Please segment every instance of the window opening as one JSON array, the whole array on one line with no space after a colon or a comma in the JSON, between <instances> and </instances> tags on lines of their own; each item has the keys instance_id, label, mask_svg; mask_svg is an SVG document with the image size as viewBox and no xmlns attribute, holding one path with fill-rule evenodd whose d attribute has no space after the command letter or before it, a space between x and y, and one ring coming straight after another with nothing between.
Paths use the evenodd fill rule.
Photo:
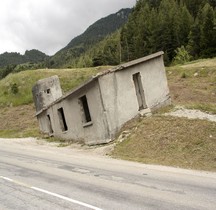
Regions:
<instances>
[{"instance_id":1,"label":"window opening","mask_svg":"<svg viewBox=\"0 0 216 210\"><path fill-rule=\"evenodd\" d=\"M60 124L62 131L67 131L68 129L65 117L63 108L59 108L58 111L58 113Z\"/></svg>"},{"instance_id":2,"label":"window opening","mask_svg":"<svg viewBox=\"0 0 216 210\"><path fill-rule=\"evenodd\" d=\"M86 95L83 96L79 99L82 105L82 107L84 114L84 122L86 123L91 121L91 117L90 113L87 99Z\"/></svg>"},{"instance_id":3,"label":"window opening","mask_svg":"<svg viewBox=\"0 0 216 210\"><path fill-rule=\"evenodd\" d=\"M47 94L50 94L51 92L50 88L49 90L48 88L46 91Z\"/></svg>"},{"instance_id":4,"label":"window opening","mask_svg":"<svg viewBox=\"0 0 216 210\"><path fill-rule=\"evenodd\" d=\"M139 107L139 111L140 110L147 108L147 107L144 94L144 90L142 84L140 72L139 72L135 74L133 74L133 79L135 87L137 98L138 103Z\"/></svg>"}]
</instances>

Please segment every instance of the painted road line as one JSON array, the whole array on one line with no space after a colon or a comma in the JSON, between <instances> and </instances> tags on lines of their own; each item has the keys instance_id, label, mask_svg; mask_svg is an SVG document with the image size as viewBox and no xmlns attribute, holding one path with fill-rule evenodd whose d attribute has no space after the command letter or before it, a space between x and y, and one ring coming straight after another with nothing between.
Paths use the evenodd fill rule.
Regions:
<instances>
[{"instance_id":1,"label":"painted road line","mask_svg":"<svg viewBox=\"0 0 216 210\"><path fill-rule=\"evenodd\" d=\"M6 180L7 181L12 182L18 185L26 187L34 190L40 192L56 197L69 202L80 205L81 206L87 207L87 208L95 210L102 210L102 209L86 203L66 197L56 193L53 193L49 191L39 188L32 186L30 186L24 183L8 178L9 177L0 176L0 179Z\"/></svg>"},{"instance_id":2,"label":"painted road line","mask_svg":"<svg viewBox=\"0 0 216 210\"><path fill-rule=\"evenodd\" d=\"M98 210L103 210L99 208L85 203L69 198L58 194L47 191L39 188L33 187L30 188L33 189L37 191L45 193L49 195L51 195L55 197L57 197L70 202L86 207L91 209Z\"/></svg>"}]
</instances>

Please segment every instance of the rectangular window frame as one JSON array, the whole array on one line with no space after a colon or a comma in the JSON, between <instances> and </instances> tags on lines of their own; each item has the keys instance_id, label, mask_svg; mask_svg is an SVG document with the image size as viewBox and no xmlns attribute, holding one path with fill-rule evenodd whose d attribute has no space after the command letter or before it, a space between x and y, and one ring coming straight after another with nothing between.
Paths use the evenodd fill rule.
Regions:
<instances>
[{"instance_id":1,"label":"rectangular window frame","mask_svg":"<svg viewBox=\"0 0 216 210\"><path fill-rule=\"evenodd\" d=\"M86 95L83 95L83 96L79 98L79 103L81 107L82 115L82 119L83 127L87 127L93 124L92 122L92 118L91 116L89 107L88 102Z\"/></svg>"}]
</instances>

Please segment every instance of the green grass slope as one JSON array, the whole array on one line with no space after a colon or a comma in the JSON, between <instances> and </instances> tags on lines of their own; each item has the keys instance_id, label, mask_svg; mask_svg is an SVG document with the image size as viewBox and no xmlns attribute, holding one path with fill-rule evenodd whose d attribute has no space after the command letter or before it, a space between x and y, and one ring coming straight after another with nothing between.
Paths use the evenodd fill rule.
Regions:
<instances>
[{"instance_id":1,"label":"green grass slope","mask_svg":"<svg viewBox=\"0 0 216 210\"><path fill-rule=\"evenodd\" d=\"M100 67L98 68L94 68L72 69L50 69L32 70L24 71L17 73L8 75L8 76L0 81L0 107L17 106L29 104L33 102L32 95L32 88L35 83L40 79L46 78L54 75L58 75L60 79L61 85L64 92L68 91L75 87L100 71L109 67Z\"/></svg>"},{"instance_id":2,"label":"green grass slope","mask_svg":"<svg viewBox=\"0 0 216 210\"><path fill-rule=\"evenodd\" d=\"M164 116L162 111L162 114L158 113L154 113L152 117L135 119L125 125L122 130L130 133L130 135L122 142L117 141L117 144L112 153L112 157L136 161L145 163L165 165L187 168L206 170L216 171L216 123L205 120L190 120L186 118L178 118L176 117ZM178 106L183 106L192 109L198 109L212 114L216 114L216 58L212 59L200 60L180 66L175 66L167 68L167 76L173 105Z\"/></svg>"},{"instance_id":3,"label":"green grass slope","mask_svg":"<svg viewBox=\"0 0 216 210\"><path fill-rule=\"evenodd\" d=\"M69 69L48 69L32 70L24 71L8 75L8 76L0 81L0 137L6 137L10 138L15 137L27 137L31 136L34 137L41 136L38 125L35 115L35 108L33 104L32 92L32 88L35 83L40 79L46 78L54 75L58 75L60 79L61 85L63 92L66 92L77 86L92 76L103 70L109 67L99 67L97 68Z\"/></svg>"}]
</instances>

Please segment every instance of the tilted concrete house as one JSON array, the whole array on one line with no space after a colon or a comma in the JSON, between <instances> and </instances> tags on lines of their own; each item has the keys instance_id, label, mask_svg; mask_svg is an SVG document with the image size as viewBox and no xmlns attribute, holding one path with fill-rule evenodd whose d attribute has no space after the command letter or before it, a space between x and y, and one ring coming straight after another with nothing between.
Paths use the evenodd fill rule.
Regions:
<instances>
[{"instance_id":1,"label":"tilted concrete house","mask_svg":"<svg viewBox=\"0 0 216 210\"><path fill-rule=\"evenodd\" d=\"M165 70L163 60L163 52L159 52L149 56L126 63L119 66L98 74L80 86L63 96L57 75L52 77L38 81L33 88L33 95L37 113L36 114L42 132L67 140L75 140L84 142L89 145L96 144L106 143L112 140L124 123L143 112L148 112L171 103Z\"/></svg>"}]
</instances>

